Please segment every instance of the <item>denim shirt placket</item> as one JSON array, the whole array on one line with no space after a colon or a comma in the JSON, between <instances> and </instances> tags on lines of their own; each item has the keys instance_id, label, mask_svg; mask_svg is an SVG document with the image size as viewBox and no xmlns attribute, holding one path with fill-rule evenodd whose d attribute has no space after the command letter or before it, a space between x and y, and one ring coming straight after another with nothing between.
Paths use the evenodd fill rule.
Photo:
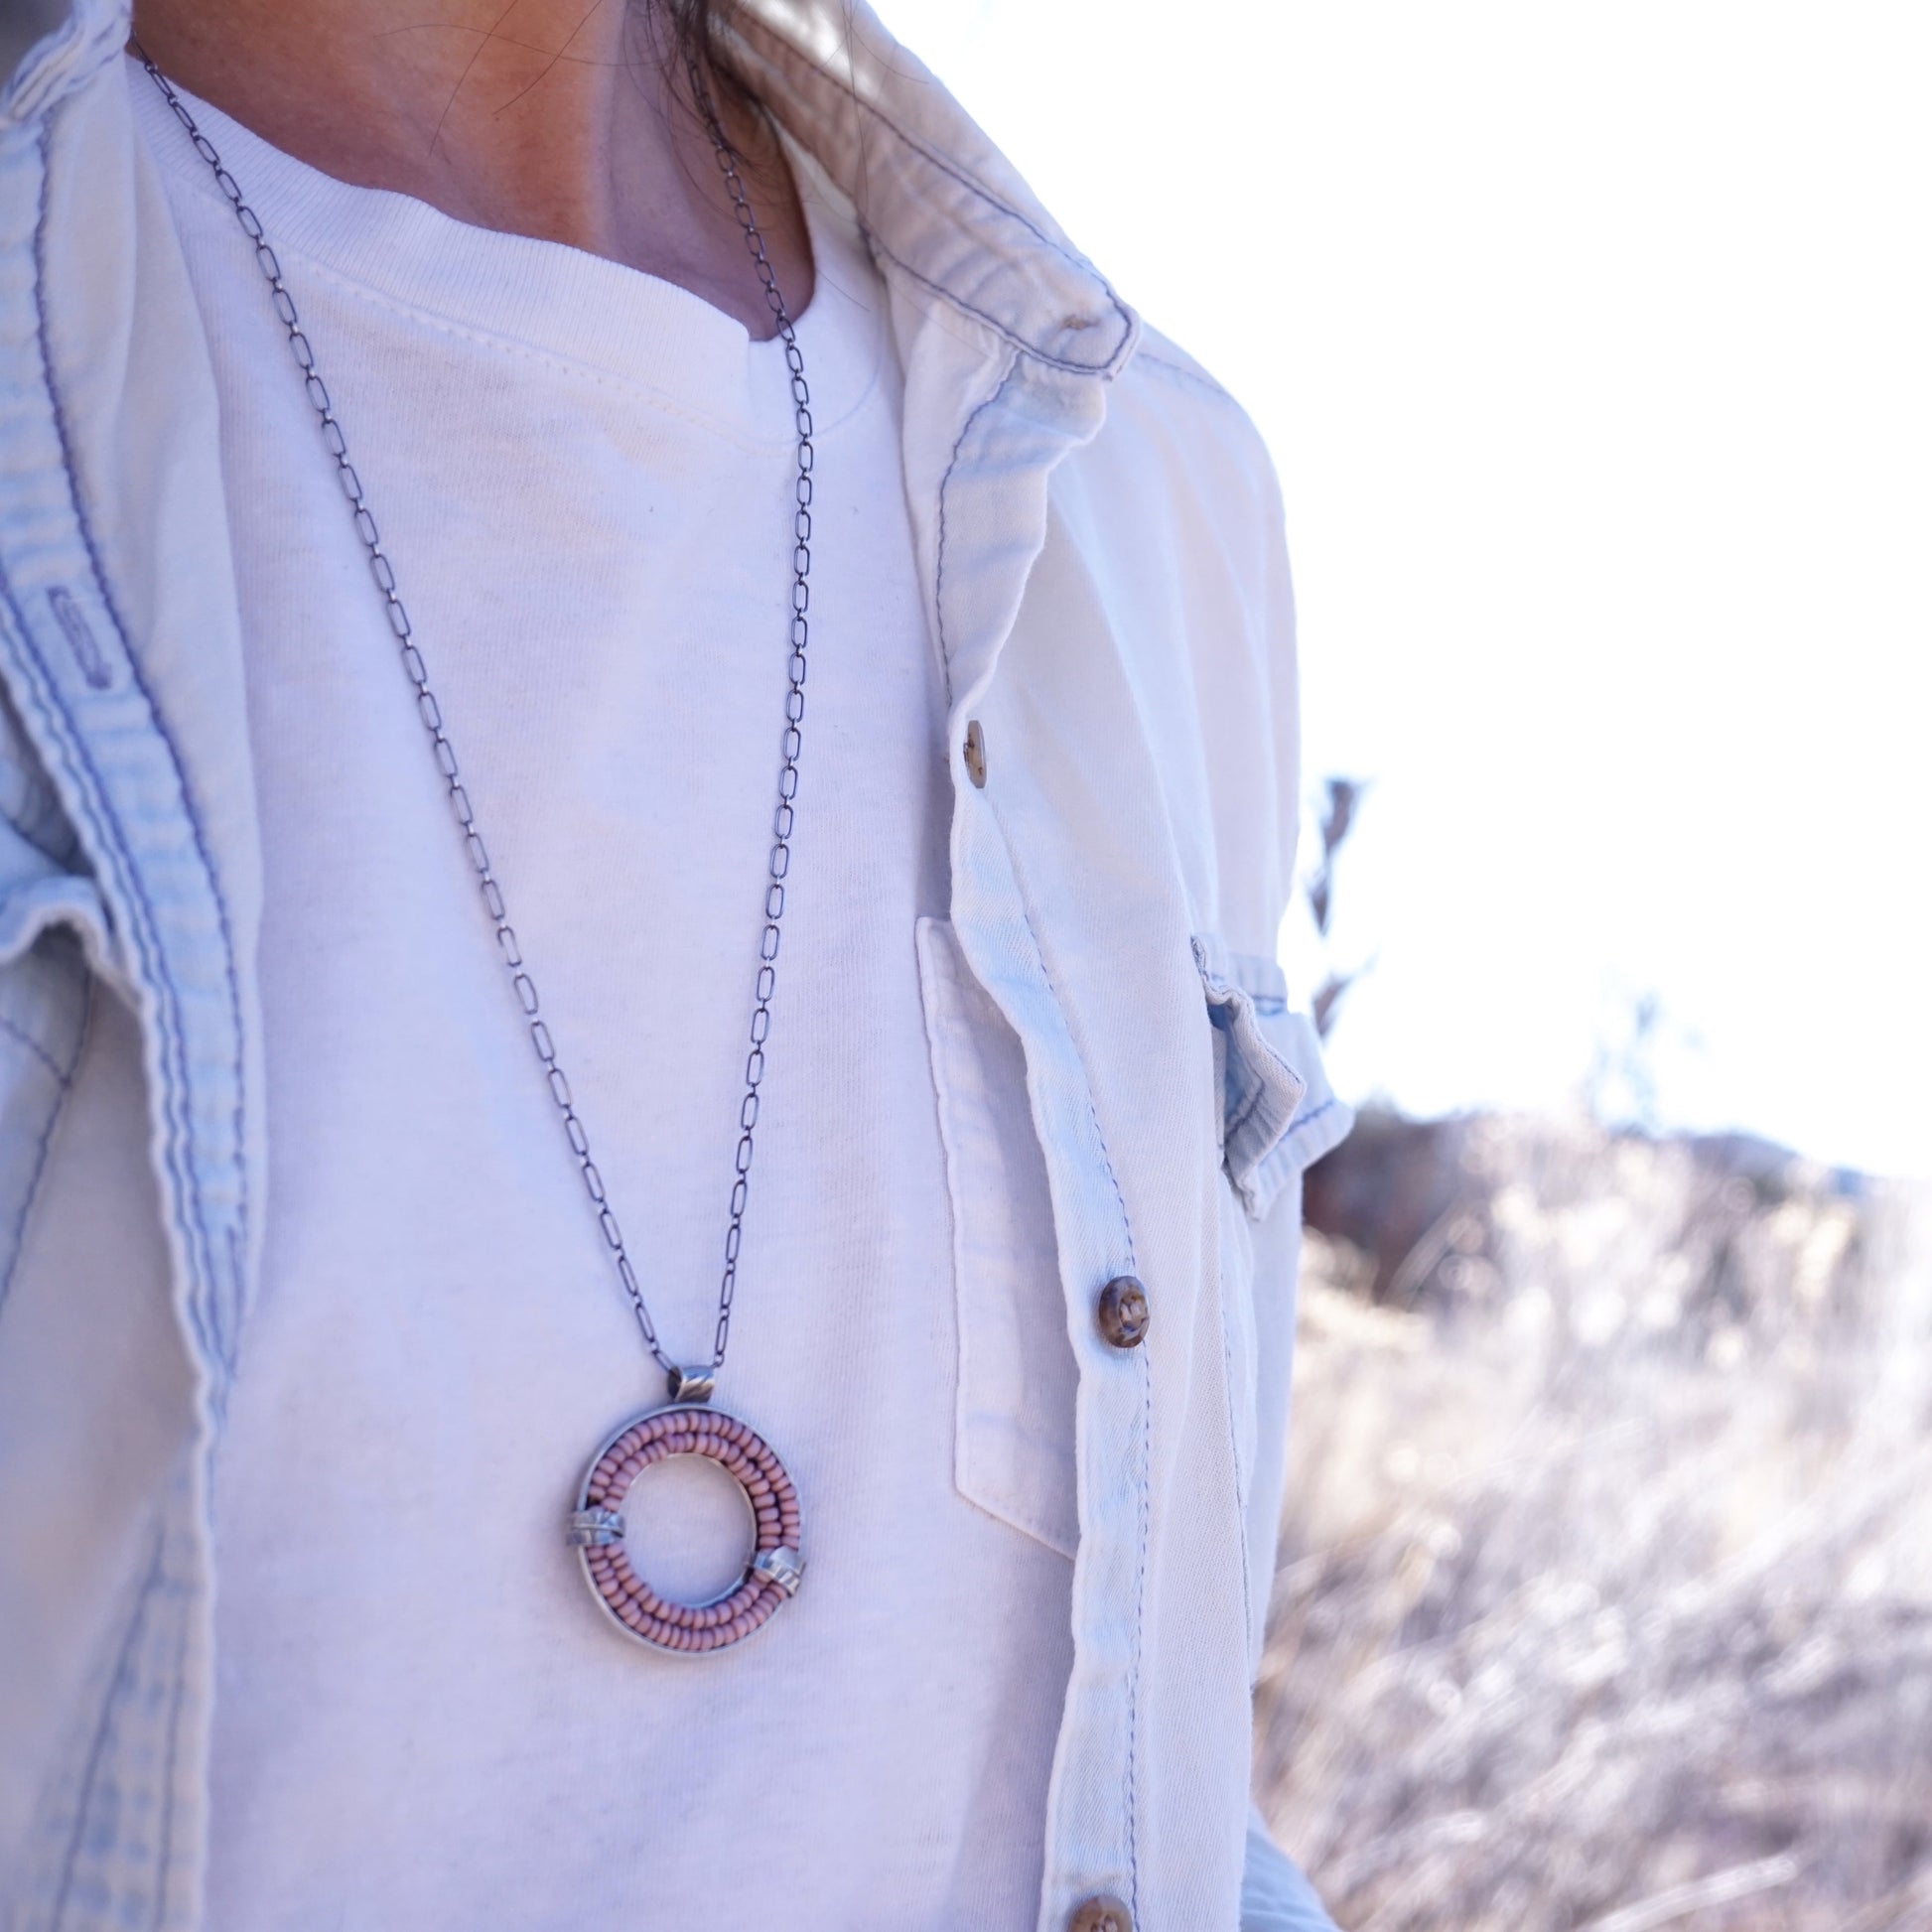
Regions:
<instances>
[{"instance_id":1,"label":"denim shirt placket","mask_svg":"<svg viewBox=\"0 0 1932 1932\"><path fill-rule=\"evenodd\" d=\"M1138 1268L1133 1222L1058 990L1049 973L999 799L1001 759L1014 749L986 743L975 717L999 675L999 659L1047 530L1049 478L1058 460L1096 434L1106 408L1101 372L1058 369L1012 345L984 339L977 358L961 351L938 400L908 388L907 423L927 411L946 462L929 498L930 519L914 513L930 575L932 622L946 684L954 801L951 843L953 924L966 959L1023 1043L1034 1123L1045 1159L1068 1326L1081 1381L1075 1449L1080 1532L1071 1596L1075 1651L1048 1791L1039 1932L1060 1932L1077 1902L1098 1893L1121 1895L1138 1914L1141 1813L1137 1793L1140 1666L1147 1564L1152 1387L1147 1352L1106 1347L1093 1324L1093 1298L1101 1284Z\"/></svg>"},{"instance_id":2,"label":"denim shirt placket","mask_svg":"<svg viewBox=\"0 0 1932 1932\"><path fill-rule=\"evenodd\" d=\"M200 1775L211 1672L208 1460L233 1363L249 1251L243 1029L228 911L177 753L131 641L83 494L63 400L63 330L79 292L60 289L46 214L56 170L84 167L65 105L54 104L35 125L9 120L0 132L0 679L90 862L101 927L89 932L86 905L67 914L133 995L145 1032L154 1164L181 1327L199 1391L194 1448L161 1490L149 1561L124 1611L124 1637L94 1690L95 1711L43 1815L22 1927L95 1922L136 1904L145 1923L189 1926L198 1910L204 1795Z\"/></svg>"}]
</instances>

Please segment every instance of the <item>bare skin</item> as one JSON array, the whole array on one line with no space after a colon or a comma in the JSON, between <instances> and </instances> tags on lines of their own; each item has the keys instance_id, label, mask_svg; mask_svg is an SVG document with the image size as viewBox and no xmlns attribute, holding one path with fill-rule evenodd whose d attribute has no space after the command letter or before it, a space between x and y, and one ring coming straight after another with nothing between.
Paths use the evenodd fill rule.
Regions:
<instances>
[{"instance_id":1,"label":"bare skin","mask_svg":"<svg viewBox=\"0 0 1932 1932\"><path fill-rule=\"evenodd\" d=\"M774 333L704 125L691 111L681 63L661 59L668 35L625 0L137 0L136 38L164 72L287 153L345 183L406 193L469 224L561 242L684 286L763 339ZM747 181L755 213L791 312L801 314L811 295L812 267L804 222L781 152L761 119L719 96L733 142L748 159Z\"/></svg>"}]
</instances>

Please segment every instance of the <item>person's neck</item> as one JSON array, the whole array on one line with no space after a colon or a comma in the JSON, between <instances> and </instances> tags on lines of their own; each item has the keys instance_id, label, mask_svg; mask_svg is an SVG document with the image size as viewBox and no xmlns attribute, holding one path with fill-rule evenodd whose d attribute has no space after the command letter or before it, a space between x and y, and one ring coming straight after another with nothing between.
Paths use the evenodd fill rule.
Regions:
<instances>
[{"instance_id":1,"label":"person's neck","mask_svg":"<svg viewBox=\"0 0 1932 1932\"><path fill-rule=\"evenodd\" d=\"M693 110L681 61L664 57L667 29L627 0L436 0L433 19L401 18L388 0L136 0L136 40L163 72L282 150L349 184L405 193L471 224L566 243L684 286L765 339L773 329L702 117ZM782 153L765 122L713 89L733 142L747 158L746 181L757 220L792 314L801 314L812 292L809 241Z\"/></svg>"}]
</instances>

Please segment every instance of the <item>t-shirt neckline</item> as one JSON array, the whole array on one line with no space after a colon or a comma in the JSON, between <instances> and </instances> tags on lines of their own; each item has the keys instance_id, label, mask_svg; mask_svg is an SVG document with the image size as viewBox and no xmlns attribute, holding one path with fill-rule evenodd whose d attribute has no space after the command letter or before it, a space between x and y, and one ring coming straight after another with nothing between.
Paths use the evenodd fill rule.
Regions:
<instances>
[{"instance_id":1,"label":"t-shirt neckline","mask_svg":"<svg viewBox=\"0 0 1932 1932\"><path fill-rule=\"evenodd\" d=\"M748 445L779 447L792 442L789 385L782 341L754 342L741 322L674 282L562 243L476 226L403 193L347 184L277 148L220 109L177 86L177 91L257 211L277 253L378 301L471 336L575 363L660 397ZM876 382L887 347L884 293L851 207L805 149L785 139L816 266L812 299L794 323L810 383L816 432L822 439L858 408ZM232 221L232 214L206 162L191 145L143 69L130 56L126 69L150 152L163 168Z\"/></svg>"}]
</instances>

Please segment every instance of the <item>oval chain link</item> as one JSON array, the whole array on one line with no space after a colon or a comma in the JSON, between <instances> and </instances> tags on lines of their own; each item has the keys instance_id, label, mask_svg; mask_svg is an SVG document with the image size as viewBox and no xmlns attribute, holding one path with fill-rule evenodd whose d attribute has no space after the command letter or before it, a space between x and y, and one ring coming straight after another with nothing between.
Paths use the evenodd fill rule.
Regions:
<instances>
[{"instance_id":1,"label":"oval chain link","mask_svg":"<svg viewBox=\"0 0 1932 1932\"><path fill-rule=\"evenodd\" d=\"M229 204L265 281L364 551L499 949L568 1143L646 1348L676 1386L682 1369L664 1350L558 1054L488 853L387 554L277 255L258 215L167 77L137 45L138 57ZM776 976L805 711L814 450L810 394L793 324L751 208L738 162L701 71L692 64L688 75L786 357L797 449L785 720L748 1051L711 1367L721 1369L727 1350Z\"/></svg>"}]
</instances>

